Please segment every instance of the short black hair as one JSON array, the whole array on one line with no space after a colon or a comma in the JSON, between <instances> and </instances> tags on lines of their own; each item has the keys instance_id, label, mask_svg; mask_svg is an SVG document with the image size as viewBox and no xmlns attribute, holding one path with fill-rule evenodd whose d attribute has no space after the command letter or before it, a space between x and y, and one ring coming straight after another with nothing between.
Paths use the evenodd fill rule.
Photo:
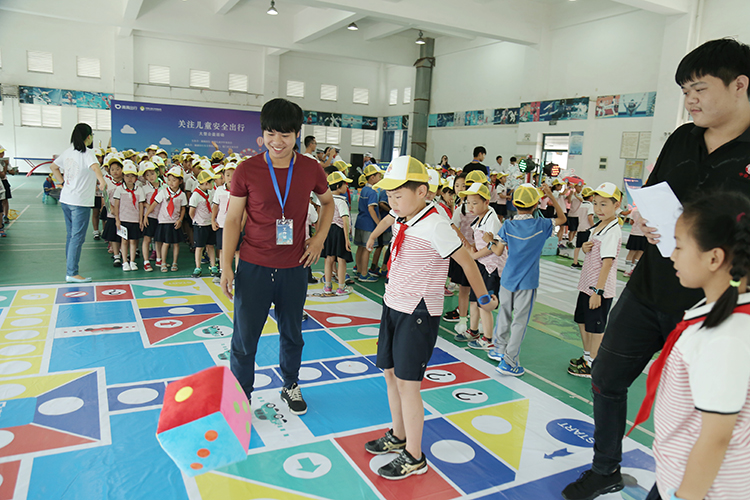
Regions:
<instances>
[{"instance_id":1,"label":"short black hair","mask_svg":"<svg viewBox=\"0 0 750 500\"><path fill-rule=\"evenodd\" d=\"M504 157L500 156L502 155L498 155L496 158L496 160L498 160Z\"/></svg>"},{"instance_id":2,"label":"short black hair","mask_svg":"<svg viewBox=\"0 0 750 500\"><path fill-rule=\"evenodd\" d=\"M739 76L744 75L750 77L750 46L729 37L706 42L692 51L683 58L678 66L675 76L676 83L681 86L705 76L711 76L721 79L726 87ZM750 98L750 86L747 94Z\"/></svg>"},{"instance_id":3,"label":"short black hair","mask_svg":"<svg viewBox=\"0 0 750 500\"><path fill-rule=\"evenodd\" d=\"M303 114L302 110L297 104L282 98L275 98L265 103L261 109L260 120L262 131L274 131L280 133L298 133L301 129L303 121Z\"/></svg>"},{"instance_id":4,"label":"short black hair","mask_svg":"<svg viewBox=\"0 0 750 500\"><path fill-rule=\"evenodd\" d=\"M76 150L80 152L86 152L87 148L85 144L86 139L92 134L92 130L89 124L83 123L78 123L74 128L71 135L71 142Z\"/></svg>"},{"instance_id":5,"label":"short black hair","mask_svg":"<svg viewBox=\"0 0 750 500\"><path fill-rule=\"evenodd\" d=\"M338 168L332 165L329 166L324 168L324 173L325 171L326 175L330 175L332 173L339 171Z\"/></svg>"},{"instance_id":6,"label":"short black hair","mask_svg":"<svg viewBox=\"0 0 750 500\"><path fill-rule=\"evenodd\" d=\"M335 191L339 189L340 188L342 184L346 184L346 182L344 181L340 181L334 184L329 184L329 187L331 191Z\"/></svg>"},{"instance_id":7,"label":"short black hair","mask_svg":"<svg viewBox=\"0 0 750 500\"><path fill-rule=\"evenodd\" d=\"M478 146L474 148L473 153L473 157L475 157L475 158L480 154L485 154L486 156L487 152L486 149L482 146Z\"/></svg>"},{"instance_id":8,"label":"short black hair","mask_svg":"<svg viewBox=\"0 0 750 500\"><path fill-rule=\"evenodd\" d=\"M304 144L306 148L314 141L316 140L315 137L316 136L309 135L304 138Z\"/></svg>"},{"instance_id":9,"label":"short black hair","mask_svg":"<svg viewBox=\"0 0 750 500\"><path fill-rule=\"evenodd\" d=\"M516 163L517 162L517 158L514 156L510 158L510 162L512 163Z\"/></svg>"},{"instance_id":10,"label":"short black hair","mask_svg":"<svg viewBox=\"0 0 750 500\"><path fill-rule=\"evenodd\" d=\"M421 186L425 186L428 190L429 192L429 184L425 182L412 181L408 181L395 189L398 189L405 188L410 190L416 192L419 187Z\"/></svg>"}]
</instances>

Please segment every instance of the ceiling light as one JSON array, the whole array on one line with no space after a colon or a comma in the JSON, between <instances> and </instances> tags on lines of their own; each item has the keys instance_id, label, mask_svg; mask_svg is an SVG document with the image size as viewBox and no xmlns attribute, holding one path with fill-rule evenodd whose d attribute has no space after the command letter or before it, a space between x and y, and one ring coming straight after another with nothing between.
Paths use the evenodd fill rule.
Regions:
<instances>
[{"instance_id":1,"label":"ceiling light","mask_svg":"<svg viewBox=\"0 0 750 500\"><path fill-rule=\"evenodd\" d=\"M267 14L272 15L278 15L278 12L275 7L275 0L271 0L271 4L269 9L267 10Z\"/></svg>"},{"instance_id":2,"label":"ceiling light","mask_svg":"<svg viewBox=\"0 0 750 500\"><path fill-rule=\"evenodd\" d=\"M426 44L426 41L424 40L424 36L422 31L420 29L419 34L419 36L415 43L421 45Z\"/></svg>"},{"instance_id":3,"label":"ceiling light","mask_svg":"<svg viewBox=\"0 0 750 500\"><path fill-rule=\"evenodd\" d=\"M359 29L355 22L351 22L347 27L347 29L352 31L356 31Z\"/></svg>"}]
</instances>

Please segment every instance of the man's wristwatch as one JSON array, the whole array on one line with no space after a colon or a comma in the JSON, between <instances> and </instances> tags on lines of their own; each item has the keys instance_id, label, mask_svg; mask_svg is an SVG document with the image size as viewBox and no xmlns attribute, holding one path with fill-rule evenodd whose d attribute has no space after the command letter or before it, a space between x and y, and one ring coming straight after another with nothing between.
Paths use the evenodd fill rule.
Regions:
<instances>
[{"instance_id":1,"label":"man's wristwatch","mask_svg":"<svg viewBox=\"0 0 750 500\"><path fill-rule=\"evenodd\" d=\"M604 289L599 289L593 286L591 286L588 288L594 292L594 293L598 295L603 296L604 292Z\"/></svg>"},{"instance_id":2,"label":"man's wristwatch","mask_svg":"<svg viewBox=\"0 0 750 500\"><path fill-rule=\"evenodd\" d=\"M477 298L477 301L480 306L488 304L491 302L491 297L488 293Z\"/></svg>"}]
</instances>

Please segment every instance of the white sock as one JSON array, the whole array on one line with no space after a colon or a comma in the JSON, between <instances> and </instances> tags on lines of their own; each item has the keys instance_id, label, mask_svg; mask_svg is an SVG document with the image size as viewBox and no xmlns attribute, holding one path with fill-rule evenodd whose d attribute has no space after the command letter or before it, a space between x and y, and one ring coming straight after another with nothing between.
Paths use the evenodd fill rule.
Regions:
<instances>
[{"instance_id":1,"label":"white sock","mask_svg":"<svg viewBox=\"0 0 750 500\"><path fill-rule=\"evenodd\" d=\"M584 357L585 360L589 366L591 366L593 362L593 358L589 355L591 354L585 354Z\"/></svg>"},{"instance_id":2,"label":"white sock","mask_svg":"<svg viewBox=\"0 0 750 500\"><path fill-rule=\"evenodd\" d=\"M458 324L463 327L466 328L467 326L467 317L465 316L463 317L459 317L459 319Z\"/></svg>"}]
</instances>

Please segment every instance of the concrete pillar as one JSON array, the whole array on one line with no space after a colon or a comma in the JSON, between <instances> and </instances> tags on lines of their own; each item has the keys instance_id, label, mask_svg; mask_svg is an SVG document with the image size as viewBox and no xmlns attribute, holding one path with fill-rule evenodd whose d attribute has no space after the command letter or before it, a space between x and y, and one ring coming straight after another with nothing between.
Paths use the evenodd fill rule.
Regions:
<instances>
[{"instance_id":1,"label":"concrete pillar","mask_svg":"<svg viewBox=\"0 0 750 500\"><path fill-rule=\"evenodd\" d=\"M411 146L411 156L424 162L426 157L427 142L428 117L430 109L432 70L435 64L434 53L434 38L425 38L426 43L420 46L420 57L415 64L416 68L416 78L414 96L414 109L411 124L412 139Z\"/></svg>"}]
</instances>

